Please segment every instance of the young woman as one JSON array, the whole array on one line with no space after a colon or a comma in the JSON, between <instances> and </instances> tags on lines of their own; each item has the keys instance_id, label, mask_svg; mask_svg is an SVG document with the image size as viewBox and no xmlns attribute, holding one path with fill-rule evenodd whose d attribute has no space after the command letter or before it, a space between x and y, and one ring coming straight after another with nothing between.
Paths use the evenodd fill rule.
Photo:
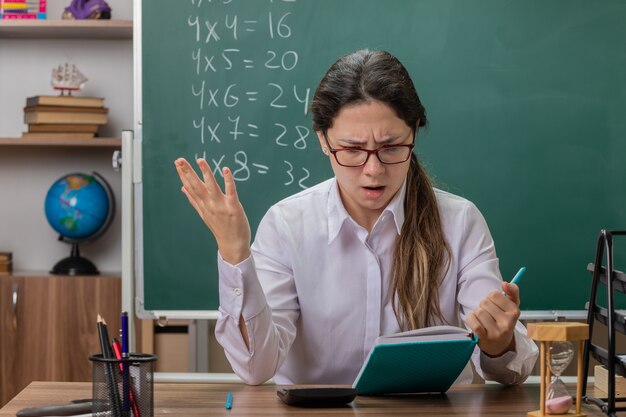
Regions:
<instances>
[{"instance_id":1,"label":"young woman","mask_svg":"<svg viewBox=\"0 0 626 417\"><path fill-rule=\"evenodd\" d=\"M252 247L250 227L237 195L232 172L224 167L225 194L219 188L205 159L197 161L204 178L200 179L186 160L179 158L175 163L187 198L217 239L218 249L220 315L215 332L235 372L248 384L260 384L273 377L277 384L352 384L377 336L444 323L468 327L480 338L472 359L477 373L484 378L510 384L522 382L530 373L538 353L535 345L528 337L519 319L519 287L502 282L493 241L484 218L469 200L435 189L412 151L419 128L427 123L426 115L408 72L398 60L387 52L362 50L343 57L330 67L317 89L312 102L313 126L323 151L329 158L335 177L288 198L271 207L259 225ZM472 373L468 366L456 382L472 382Z\"/></svg>"}]
</instances>

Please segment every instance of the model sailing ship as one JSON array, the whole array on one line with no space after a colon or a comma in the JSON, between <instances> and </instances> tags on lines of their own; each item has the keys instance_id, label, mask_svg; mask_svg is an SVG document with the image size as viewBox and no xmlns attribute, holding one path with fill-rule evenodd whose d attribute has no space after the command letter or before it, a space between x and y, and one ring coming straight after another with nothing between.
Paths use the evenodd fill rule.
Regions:
<instances>
[{"instance_id":1,"label":"model sailing ship","mask_svg":"<svg viewBox=\"0 0 626 417\"><path fill-rule=\"evenodd\" d=\"M74 64L65 63L65 65L60 65L52 70L52 78L51 83L54 89L61 91L62 96L67 91L68 96L74 91L78 91L82 89L88 79L78 70Z\"/></svg>"}]
</instances>

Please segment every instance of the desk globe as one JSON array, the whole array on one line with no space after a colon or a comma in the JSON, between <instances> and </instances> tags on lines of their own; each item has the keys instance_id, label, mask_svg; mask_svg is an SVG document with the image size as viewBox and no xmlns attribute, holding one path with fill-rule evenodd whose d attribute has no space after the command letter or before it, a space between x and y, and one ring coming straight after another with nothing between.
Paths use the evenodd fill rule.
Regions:
<instances>
[{"instance_id":1,"label":"desk globe","mask_svg":"<svg viewBox=\"0 0 626 417\"><path fill-rule=\"evenodd\" d=\"M71 244L71 252L70 256L61 260L55 264L50 273L61 275L96 275L100 273L91 261L81 256L79 252L79 244L95 240L105 232L112 222L115 210L114 196L110 186L100 174L94 172L90 175L82 173L73 173L65 175L54 182L48 191L45 200L45 215L51 227L60 235L58 240Z\"/></svg>"}]
</instances>

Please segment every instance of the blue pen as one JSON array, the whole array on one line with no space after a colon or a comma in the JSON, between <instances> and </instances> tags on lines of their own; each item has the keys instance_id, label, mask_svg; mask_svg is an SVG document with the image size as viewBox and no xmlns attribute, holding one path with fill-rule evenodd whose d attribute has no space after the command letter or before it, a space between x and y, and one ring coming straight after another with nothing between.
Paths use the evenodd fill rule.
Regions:
<instances>
[{"instance_id":1,"label":"blue pen","mask_svg":"<svg viewBox=\"0 0 626 417\"><path fill-rule=\"evenodd\" d=\"M514 277L510 282L512 284L517 284L517 283L526 270L526 267L521 267ZM506 294L503 290L503 294L506 295Z\"/></svg>"},{"instance_id":2,"label":"blue pen","mask_svg":"<svg viewBox=\"0 0 626 417\"><path fill-rule=\"evenodd\" d=\"M123 361L122 366L123 394L123 410L129 413L131 408L130 393L130 385L129 364ZM128 319L128 313L124 310L121 314L121 342L122 358L125 359L129 357L129 342Z\"/></svg>"},{"instance_id":3,"label":"blue pen","mask_svg":"<svg viewBox=\"0 0 626 417\"><path fill-rule=\"evenodd\" d=\"M226 397L225 408L229 410L232 408L232 404L233 398L232 394L229 390Z\"/></svg>"},{"instance_id":4,"label":"blue pen","mask_svg":"<svg viewBox=\"0 0 626 417\"><path fill-rule=\"evenodd\" d=\"M121 314L121 337L122 357L126 358L129 354L129 345L128 318L128 314L125 310Z\"/></svg>"},{"instance_id":5,"label":"blue pen","mask_svg":"<svg viewBox=\"0 0 626 417\"><path fill-rule=\"evenodd\" d=\"M521 267L520 269L511 281L510 283L513 284L517 284L518 280L519 280L526 270L526 267Z\"/></svg>"}]
</instances>

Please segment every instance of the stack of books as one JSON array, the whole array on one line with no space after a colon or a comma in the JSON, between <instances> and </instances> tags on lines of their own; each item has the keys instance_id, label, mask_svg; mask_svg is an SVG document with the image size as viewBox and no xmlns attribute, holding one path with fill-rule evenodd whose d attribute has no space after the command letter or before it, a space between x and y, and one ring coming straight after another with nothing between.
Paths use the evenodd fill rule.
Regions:
<instances>
[{"instance_id":1,"label":"stack of books","mask_svg":"<svg viewBox=\"0 0 626 417\"><path fill-rule=\"evenodd\" d=\"M0 0L0 19L46 19L46 4L47 0Z\"/></svg>"},{"instance_id":2,"label":"stack of books","mask_svg":"<svg viewBox=\"0 0 626 417\"><path fill-rule=\"evenodd\" d=\"M28 132L24 132L22 137L27 138L88 139L96 137L100 126L106 124L108 120L108 109L104 107L104 99L94 97L63 95L57 96L36 96L27 98L26 105L24 109L24 121L28 126Z\"/></svg>"}]
</instances>

